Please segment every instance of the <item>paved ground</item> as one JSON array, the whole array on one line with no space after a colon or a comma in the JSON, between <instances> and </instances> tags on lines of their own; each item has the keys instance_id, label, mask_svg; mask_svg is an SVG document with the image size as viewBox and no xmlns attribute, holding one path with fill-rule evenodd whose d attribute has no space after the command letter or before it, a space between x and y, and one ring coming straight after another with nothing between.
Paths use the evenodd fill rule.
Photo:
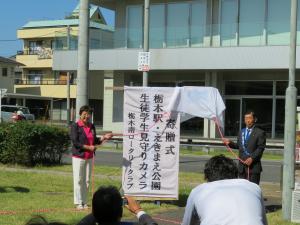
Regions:
<instances>
[{"instance_id":1,"label":"paved ground","mask_svg":"<svg viewBox=\"0 0 300 225\"><path fill-rule=\"evenodd\" d=\"M204 168L205 164L210 157L204 156L180 156L179 169L182 172L197 172L202 173ZM263 171L262 175L261 180L265 182L273 182L280 183L281 173L281 162L277 161L263 161ZM122 159L123 159L121 151L110 151L100 150L102 151L97 151L96 156L95 163L98 165L116 166L119 167L122 165ZM69 160L69 158L66 159Z\"/></svg>"}]
</instances>

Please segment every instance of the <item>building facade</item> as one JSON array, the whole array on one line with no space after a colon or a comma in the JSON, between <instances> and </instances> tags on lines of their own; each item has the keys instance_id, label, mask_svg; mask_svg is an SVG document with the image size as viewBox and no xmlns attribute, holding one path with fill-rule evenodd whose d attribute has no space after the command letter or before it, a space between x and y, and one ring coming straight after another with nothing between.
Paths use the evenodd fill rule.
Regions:
<instances>
[{"instance_id":1,"label":"building facade","mask_svg":"<svg viewBox=\"0 0 300 225\"><path fill-rule=\"evenodd\" d=\"M150 48L151 58L149 78L149 86L212 86L218 88L226 104L225 121L225 135L234 137L243 125L243 113L248 109L253 109L258 114L258 124L265 130L269 138L283 138L284 124L285 90L288 84L288 74L290 19L290 0L200 0L178 1L152 0L150 6ZM122 131L122 120L123 114L122 107L123 95L122 91L113 90L113 87L127 85L140 86L142 82L142 73L137 71L138 52L142 51L143 41L143 0L126 0L122 1L110 0L94 0L91 2L115 11L115 31L113 37L113 47L104 44L98 49L90 49L90 73L103 72L103 85L100 89L104 92L103 125L104 130ZM181 124L182 135L191 136L216 137L214 123L198 118L194 118ZM54 69L59 70L66 68L76 68L76 50L71 51L54 51ZM296 87L300 88L300 77L297 70L296 77ZM297 59L297 69L300 65L299 53Z\"/></svg>"},{"instance_id":2,"label":"building facade","mask_svg":"<svg viewBox=\"0 0 300 225\"><path fill-rule=\"evenodd\" d=\"M13 93L14 89L14 85L15 75L16 72L18 67L24 65L13 60L8 58L2 57L0 57L0 88L3 89L7 89L8 94L9 93Z\"/></svg>"},{"instance_id":3,"label":"building facade","mask_svg":"<svg viewBox=\"0 0 300 225\"><path fill-rule=\"evenodd\" d=\"M15 80L15 92L25 94L36 95L53 98L53 120L59 121L63 121L67 119L67 76L69 72L70 80L70 95L71 119L74 118L75 110L76 86L76 68L65 68L62 70L53 71L53 49L65 50L70 49L77 49L79 18L79 10L78 5L73 12L64 19L60 20L53 20L33 21L29 22L17 31L17 37L24 41L23 50L18 52L16 59L20 63L24 64L22 77ZM103 38L110 39L114 30L105 24L106 22L98 6L90 6L90 43L93 48L99 48ZM96 123L102 123L102 111L97 106L102 105L103 99L103 95L97 91L97 85L92 85L98 83L101 72L90 74L89 96L90 102L98 111L96 119ZM49 117L49 102L34 100L26 103L35 114L37 118L41 117L45 118Z\"/></svg>"}]
</instances>

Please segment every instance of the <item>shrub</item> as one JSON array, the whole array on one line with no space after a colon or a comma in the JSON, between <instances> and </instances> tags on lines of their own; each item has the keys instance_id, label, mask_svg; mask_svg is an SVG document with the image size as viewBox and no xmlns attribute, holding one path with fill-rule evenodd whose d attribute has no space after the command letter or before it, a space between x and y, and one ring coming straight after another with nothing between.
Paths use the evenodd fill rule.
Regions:
<instances>
[{"instance_id":1,"label":"shrub","mask_svg":"<svg viewBox=\"0 0 300 225\"><path fill-rule=\"evenodd\" d=\"M52 127L45 125L39 125L30 123L26 122L8 123L2 123L0 126L0 162L6 164L18 164L28 166L33 166L37 164L57 164L61 163L62 155L67 152L69 144L69 138L67 129L60 128L56 127Z\"/></svg>"}]
</instances>

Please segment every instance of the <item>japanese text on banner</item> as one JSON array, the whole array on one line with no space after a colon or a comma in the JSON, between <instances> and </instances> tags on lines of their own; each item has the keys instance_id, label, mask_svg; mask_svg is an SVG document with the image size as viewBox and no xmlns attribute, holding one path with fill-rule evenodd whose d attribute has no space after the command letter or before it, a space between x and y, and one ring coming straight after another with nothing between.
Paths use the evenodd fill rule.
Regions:
<instances>
[{"instance_id":1,"label":"japanese text on banner","mask_svg":"<svg viewBox=\"0 0 300 225\"><path fill-rule=\"evenodd\" d=\"M180 125L178 115L175 119L169 117L165 112L165 108L173 92L174 88L133 88L125 88L124 109L124 134L124 149L123 156L125 160L123 167L123 189L126 194L138 196L153 197L178 198L178 173L179 151L179 131Z\"/></svg>"}]
</instances>

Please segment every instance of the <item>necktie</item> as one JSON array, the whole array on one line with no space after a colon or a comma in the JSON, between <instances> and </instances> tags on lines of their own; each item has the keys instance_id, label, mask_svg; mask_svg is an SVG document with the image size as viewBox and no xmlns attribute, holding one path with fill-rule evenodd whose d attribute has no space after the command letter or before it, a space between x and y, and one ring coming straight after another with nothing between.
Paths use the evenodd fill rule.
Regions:
<instances>
[{"instance_id":1,"label":"necktie","mask_svg":"<svg viewBox=\"0 0 300 225\"><path fill-rule=\"evenodd\" d=\"M246 140L248 140L250 133L251 129L247 129L246 136Z\"/></svg>"}]
</instances>

